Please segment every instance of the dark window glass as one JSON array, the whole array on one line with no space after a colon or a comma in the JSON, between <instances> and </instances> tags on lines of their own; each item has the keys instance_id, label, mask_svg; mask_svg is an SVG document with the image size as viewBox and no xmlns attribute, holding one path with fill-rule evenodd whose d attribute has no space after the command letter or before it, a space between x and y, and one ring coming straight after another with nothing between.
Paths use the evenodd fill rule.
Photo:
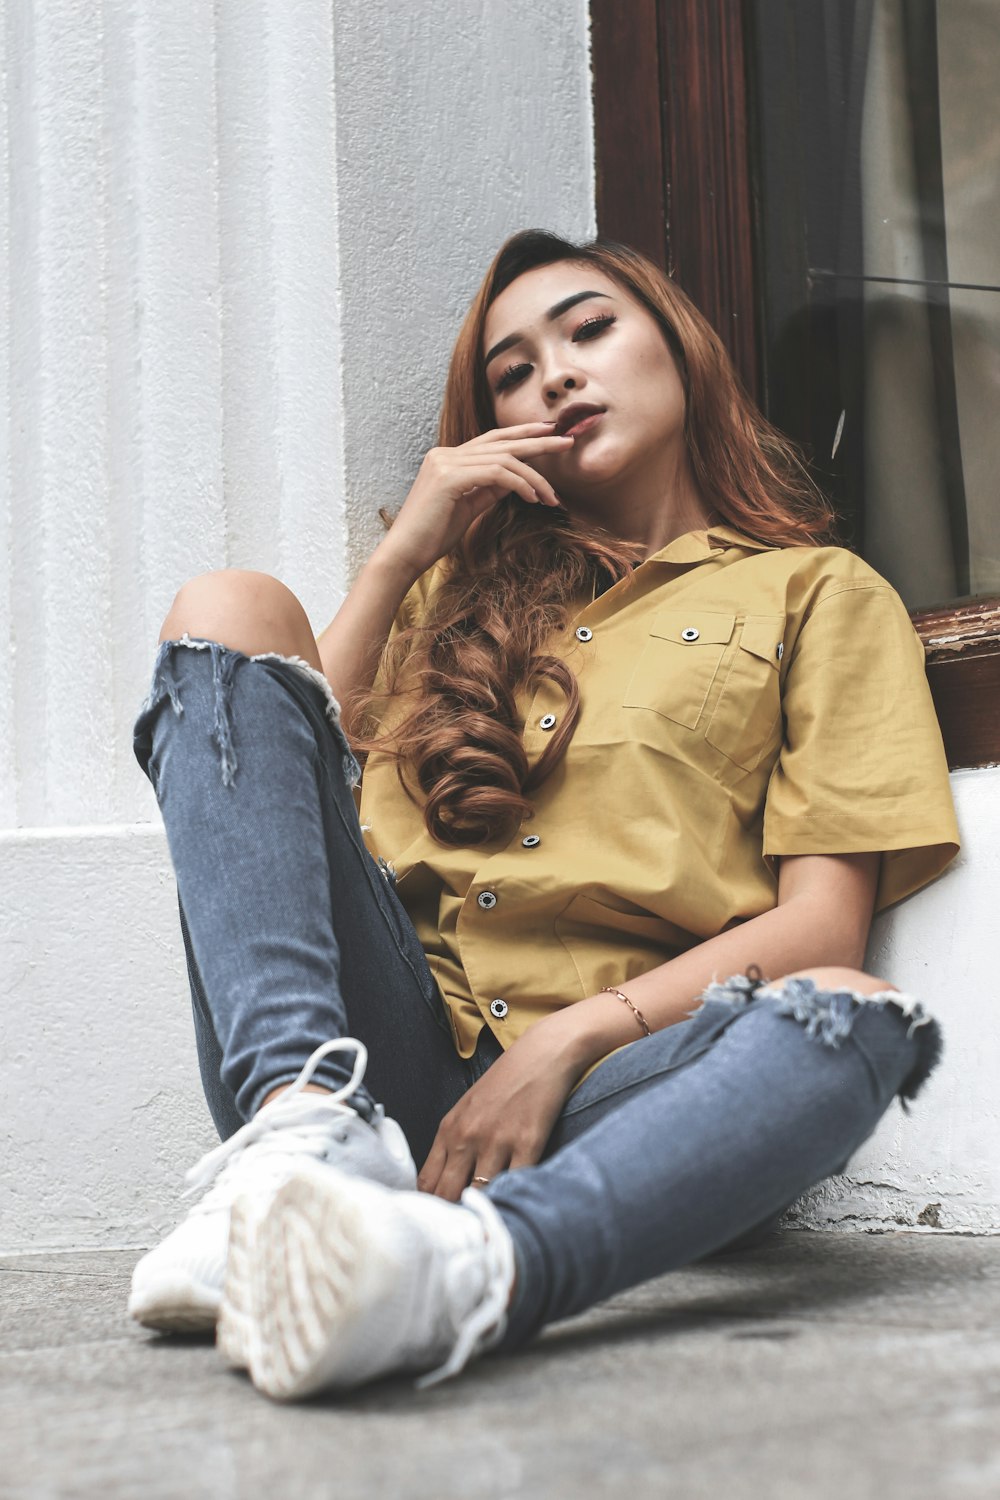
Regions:
<instances>
[{"instance_id":1,"label":"dark window glass","mask_svg":"<svg viewBox=\"0 0 1000 1500\"><path fill-rule=\"evenodd\" d=\"M988 0L756 0L749 5L749 66L754 123L754 174L758 193L765 402L771 418L808 447L819 478L839 506L847 539L897 586L911 609L1000 590L1000 112L996 104L1000 59L1000 4Z\"/></svg>"}]
</instances>

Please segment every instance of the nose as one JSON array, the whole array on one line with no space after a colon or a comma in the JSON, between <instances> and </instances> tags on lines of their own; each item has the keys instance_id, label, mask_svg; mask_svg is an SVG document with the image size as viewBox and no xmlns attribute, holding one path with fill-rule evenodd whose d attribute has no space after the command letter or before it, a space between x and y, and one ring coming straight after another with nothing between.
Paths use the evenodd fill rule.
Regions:
<instances>
[{"instance_id":1,"label":"nose","mask_svg":"<svg viewBox=\"0 0 1000 1500\"><path fill-rule=\"evenodd\" d=\"M578 380L572 375L564 375L548 382L546 386L546 399L551 402L557 401L563 392L576 389Z\"/></svg>"}]
</instances>

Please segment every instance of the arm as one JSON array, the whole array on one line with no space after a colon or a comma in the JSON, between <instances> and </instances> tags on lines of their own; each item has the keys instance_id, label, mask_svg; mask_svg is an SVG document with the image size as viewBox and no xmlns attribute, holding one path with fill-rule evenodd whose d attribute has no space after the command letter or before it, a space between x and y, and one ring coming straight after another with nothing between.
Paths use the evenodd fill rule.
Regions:
<instances>
[{"instance_id":1,"label":"arm","mask_svg":"<svg viewBox=\"0 0 1000 1500\"><path fill-rule=\"evenodd\" d=\"M780 860L777 903L773 909L724 932L621 986L655 1031L683 1019L708 983L757 965L767 977L778 978L806 966L829 965L859 967L863 959L872 917L880 858L879 854L863 854L789 856ZM581 1072L619 1046L642 1034L633 1013L614 995L600 994L558 1011L537 1024L551 1028L553 1041L570 1053Z\"/></svg>"},{"instance_id":2,"label":"arm","mask_svg":"<svg viewBox=\"0 0 1000 1500\"><path fill-rule=\"evenodd\" d=\"M316 638L324 673L338 701L343 705L353 692L370 688L393 622L405 596L419 575L399 552L390 546L388 534L363 567L334 619Z\"/></svg>"},{"instance_id":3,"label":"arm","mask_svg":"<svg viewBox=\"0 0 1000 1500\"><path fill-rule=\"evenodd\" d=\"M473 1086L443 1120L417 1184L421 1189L456 1201L474 1174L490 1178L503 1169L537 1163L568 1095L586 1070L618 1047L643 1036L634 1015L616 996L602 993L574 1003L539 1020ZM778 978L809 965L859 966L863 958L873 910L880 854L786 856L780 864L776 907L621 985L655 1032L685 1018L706 986L756 964L768 977Z\"/></svg>"}]
</instances>

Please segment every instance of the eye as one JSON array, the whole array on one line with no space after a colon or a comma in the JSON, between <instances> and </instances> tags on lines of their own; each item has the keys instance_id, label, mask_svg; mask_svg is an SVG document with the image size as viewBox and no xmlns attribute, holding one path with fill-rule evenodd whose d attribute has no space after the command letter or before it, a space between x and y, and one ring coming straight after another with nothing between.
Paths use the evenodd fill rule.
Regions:
<instances>
[{"instance_id":1,"label":"eye","mask_svg":"<svg viewBox=\"0 0 1000 1500\"><path fill-rule=\"evenodd\" d=\"M573 335L573 341L580 341L594 338L617 321L617 315L611 313L603 315L596 315L587 319L577 327Z\"/></svg>"},{"instance_id":2,"label":"eye","mask_svg":"<svg viewBox=\"0 0 1000 1500\"><path fill-rule=\"evenodd\" d=\"M519 382L530 369L530 365L523 362L506 367L495 386L496 393L503 392Z\"/></svg>"}]
</instances>

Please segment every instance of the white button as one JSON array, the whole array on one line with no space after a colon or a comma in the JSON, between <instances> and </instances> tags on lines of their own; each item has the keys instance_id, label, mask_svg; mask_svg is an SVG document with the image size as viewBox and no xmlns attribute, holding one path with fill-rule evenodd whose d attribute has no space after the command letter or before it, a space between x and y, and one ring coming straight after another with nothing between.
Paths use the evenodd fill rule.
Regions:
<instances>
[{"instance_id":1,"label":"white button","mask_svg":"<svg viewBox=\"0 0 1000 1500\"><path fill-rule=\"evenodd\" d=\"M582 642L589 642L593 637L593 631L587 627L577 627L575 634L577 639Z\"/></svg>"},{"instance_id":2,"label":"white button","mask_svg":"<svg viewBox=\"0 0 1000 1500\"><path fill-rule=\"evenodd\" d=\"M489 1008L492 1015L497 1019L502 1019L506 1017L509 1008L506 1001L499 997L492 1000Z\"/></svg>"},{"instance_id":3,"label":"white button","mask_svg":"<svg viewBox=\"0 0 1000 1500\"><path fill-rule=\"evenodd\" d=\"M526 848L532 848L537 846L541 841L539 835L527 835L522 840L522 845Z\"/></svg>"},{"instance_id":4,"label":"white button","mask_svg":"<svg viewBox=\"0 0 1000 1500\"><path fill-rule=\"evenodd\" d=\"M694 627L688 627L681 631L681 639L686 642L692 642L698 639L700 634L699 630Z\"/></svg>"},{"instance_id":5,"label":"white button","mask_svg":"<svg viewBox=\"0 0 1000 1500\"><path fill-rule=\"evenodd\" d=\"M557 722L556 715L547 712L539 721L539 727L543 730L550 730L554 728Z\"/></svg>"},{"instance_id":6,"label":"white button","mask_svg":"<svg viewBox=\"0 0 1000 1500\"><path fill-rule=\"evenodd\" d=\"M484 891L479 894L477 899L480 909L489 910L496 906L498 899L496 895L491 891Z\"/></svg>"}]
</instances>

